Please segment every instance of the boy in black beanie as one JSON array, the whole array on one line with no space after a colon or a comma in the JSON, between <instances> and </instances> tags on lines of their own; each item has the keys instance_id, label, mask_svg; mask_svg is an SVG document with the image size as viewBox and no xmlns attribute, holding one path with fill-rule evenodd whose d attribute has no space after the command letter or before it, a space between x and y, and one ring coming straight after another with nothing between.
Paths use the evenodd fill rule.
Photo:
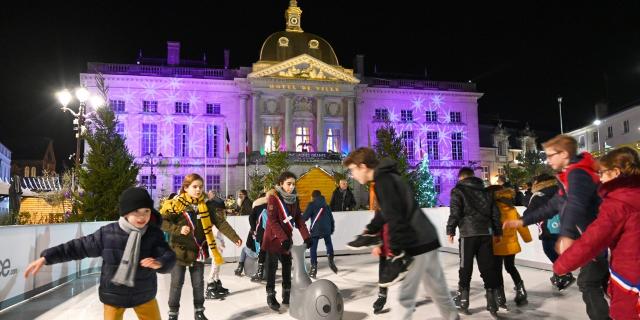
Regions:
<instances>
[{"instance_id":1,"label":"boy in black beanie","mask_svg":"<svg viewBox=\"0 0 640 320\"><path fill-rule=\"evenodd\" d=\"M168 246L159 227L161 220L160 213L153 208L153 201L145 189L139 188L129 188L120 195L119 211L120 217L118 221L102 227L94 233L45 250L41 253L41 257L29 264L24 273L25 277L36 274L42 266L90 257L103 257L99 290L100 301L104 303L104 319L121 320L126 308L133 308L139 319L161 319L156 299L157 283L156 272L169 273L177 260L175 254Z\"/></svg>"}]
</instances>

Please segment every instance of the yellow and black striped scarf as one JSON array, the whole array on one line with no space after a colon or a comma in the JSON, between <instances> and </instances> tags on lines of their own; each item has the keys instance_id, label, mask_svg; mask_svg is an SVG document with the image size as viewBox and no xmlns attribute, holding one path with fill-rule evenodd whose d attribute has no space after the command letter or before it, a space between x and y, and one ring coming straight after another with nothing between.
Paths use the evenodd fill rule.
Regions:
<instances>
[{"instance_id":1,"label":"yellow and black striped scarf","mask_svg":"<svg viewBox=\"0 0 640 320\"><path fill-rule=\"evenodd\" d=\"M198 198L192 198L186 193L181 193L180 195L164 202L160 211L163 214L170 212L176 214L182 215L188 206L189 207L196 206L198 211L198 217L201 222L206 240L213 256L214 263L219 266L225 262L217 248L215 240L212 231L212 223L205 200L204 195L202 195Z\"/></svg>"}]
</instances>

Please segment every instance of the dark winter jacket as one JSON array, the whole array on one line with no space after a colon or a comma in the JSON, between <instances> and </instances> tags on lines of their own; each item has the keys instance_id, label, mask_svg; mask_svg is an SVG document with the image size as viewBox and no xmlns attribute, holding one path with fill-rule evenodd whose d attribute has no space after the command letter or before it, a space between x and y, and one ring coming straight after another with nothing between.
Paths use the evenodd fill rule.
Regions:
<instances>
[{"instance_id":1,"label":"dark winter jacket","mask_svg":"<svg viewBox=\"0 0 640 320\"><path fill-rule=\"evenodd\" d=\"M312 202L309 203L302 218L304 221L311 220L310 231L312 237L323 237L332 235L335 229L335 223L331 209L327 204L324 196L319 196L314 198ZM316 217L322 207L322 212L319 218L316 220ZM316 221L314 225L313 221Z\"/></svg>"},{"instance_id":2,"label":"dark winter jacket","mask_svg":"<svg viewBox=\"0 0 640 320\"><path fill-rule=\"evenodd\" d=\"M640 268L638 264L640 258L640 176L628 176L616 178L602 185L599 190L602 202L598 216L588 227L578 240L573 243L555 262L553 268L557 274L564 274L574 270L590 261L608 247L611 249L610 267L614 274L626 282L637 286L640 282ZM622 295L633 294L624 292L619 285L611 282L609 286L612 290L610 312L611 317L615 319L637 319L639 311L634 308L635 304L617 304L621 301L617 298Z\"/></svg>"},{"instance_id":3,"label":"dark winter jacket","mask_svg":"<svg viewBox=\"0 0 640 320\"><path fill-rule=\"evenodd\" d=\"M257 228L257 224L263 209L266 209L266 197L256 199L253 203L251 213L249 216L250 229L246 241L246 246L253 251L256 252L256 248L255 241L257 239L262 239L257 237L256 228ZM261 236L264 234L262 233L259 235Z\"/></svg>"},{"instance_id":4,"label":"dark winter jacket","mask_svg":"<svg viewBox=\"0 0 640 320\"><path fill-rule=\"evenodd\" d=\"M139 260L152 257L162 264L161 268L156 270L140 266L138 260L134 287L113 284L111 281L119 266L130 234L120 228L119 224L115 222L102 227L94 233L45 250L41 253L41 257L45 257L47 265L91 257L102 257L102 261L99 292L99 298L102 303L123 308L131 308L145 303L155 298L157 290L157 283L156 272L163 273L169 273L176 262L176 256L165 241L163 233L157 226L150 223L141 241Z\"/></svg>"},{"instance_id":5,"label":"dark winter jacket","mask_svg":"<svg viewBox=\"0 0 640 320\"><path fill-rule=\"evenodd\" d=\"M351 190L347 188L344 194L344 199L342 192L338 186L334 191L330 201L330 206L333 211L348 211L355 210L356 205L355 198Z\"/></svg>"},{"instance_id":6,"label":"dark winter jacket","mask_svg":"<svg viewBox=\"0 0 640 320\"><path fill-rule=\"evenodd\" d=\"M495 203L493 195L485 189L483 181L479 178L475 177L468 177L458 182L451 192L450 203L450 215L447 224L447 235L456 235L456 226L460 231L460 237L467 237L493 235L498 236L502 235L502 226L500 222L500 212Z\"/></svg>"},{"instance_id":7,"label":"dark winter jacket","mask_svg":"<svg viewBox=\"0 0 640 320\"><path fill-rule=\"evenodd\" d=\"M257 219L255 228L253 229L255 233L256 239L259 243L262 243L263 235L264 237L264 232L268 215L266 211L267 207L267 200L266 196L254 201L252 210L252 214L256 214Z\"/></svg>"},{"instance_id":8,"label":"dark winter jacket","mask_svg":"<svg viewBox=\"0 0 640 320\"><path fill-rule=\"evenodd\" d=\"M392 159L384 158L374 170L375 195L380 207L381 215L376 215L366 228L371 233L382 232L385 222L388 226L390 250L396 255L403 251L410 255L418 255L440 248L437 232L435 228L416 203L411 190L401 177L397 170L397 163Z\"/></svg>"},{"instance_id":9,"label":"dark winter jacket","mask_svg":"<svg viewBox=\"0 0 640 320\"><path fill-rule=\"evenodd\" d=\"M527 206L528 210L524 212L525 216L534 210L542 206L551 199L558 191L557 180L546 180L548 181L543 181L534 185L532 190L533 194ZM558 235L556 234L551 234L547 225L548 220L544 220L538 223L539 229L539 240L550 240L557 239Z\"/></svg>"},{"instance_id":10,"label":"dark winter jacket","mask_svg":"<svg viewBox=\"0 0 640 320\"><path fill-rule=\"evenodd\" d=\"M565 236L576 240L592 221L596 218L600 201L597 191L599 179L595 171L595 161L589 153L583 153L575 158L565 170L557 175L560 182L558 193L544 205L534 210L528 209L525 211L523 221L524 225L528 225L552 218L555 214L560 213L560 229L559 236Z\"/></svg>"},{"instance_id":11,"label":"dark winter jacket","mask_svg":"<svg viewBox=\"0 0 640 320\"><path fill-rule=\"evenodd\" d=\"M302 237L305 241L311 237L302 218L298 201L293 204L288 204L281 199L276 191L273 189L267 193L267 209L268 217L267 224L261 244L261 250L272 253L281 254L289 254L289 251L283 248L283 242L288 239L293 244L292 235L293 231L289 225L283 221L286 214L282 209L278 201L282 203L292 218L290 222L293 227L298 229Z\"/></svg>"},{"instance_id":12,"label":"dark winter jacket","mask_svg":"<svg viewBox=\"0 0 640 320\"><path fill-rule=\"evenodd\" d=\"M252 202L248 197L243 200L239 209L240 216L241 215L250 215L252 212Z\"/></svg>"}]
</instances>

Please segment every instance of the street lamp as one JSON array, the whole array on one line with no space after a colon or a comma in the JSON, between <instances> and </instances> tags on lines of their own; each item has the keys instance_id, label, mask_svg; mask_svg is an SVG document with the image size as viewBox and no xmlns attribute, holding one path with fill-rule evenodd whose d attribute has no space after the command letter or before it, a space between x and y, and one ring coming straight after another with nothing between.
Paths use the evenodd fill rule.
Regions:
<instances>
[{"instance_id":1,"label":"street lamp","mask_svg":"<svg viewBox=\"0 0 640 320\"><path fill-rule=\"evenodd\" d=\"M144 164L150 166L149 186L149 190L151 198L153 198L153 189L155 188L153 169L153 167L159 165L163 158L163 157L162 153L160 153L156 156L157 155L151 153L147 153L145 156Z\"/></svg>"},{"instance_id":2,"label":"street lamp","mask_svg":"<svg viewBox=\"0 0 640 320\"><path fill-rule=\"evenodd\" d=\"M561 134L563 134L563 128L562 111L562 100L563 100L562 96L559 96L557 99L559 107L560 124Z\"/></svg>"},{"instance_id":3,"label":"street lamp","mask_svg":"<svg viewBox=\"0 0 640 320\"><path fill-rule=\"evenodd\" d=\"M101 96L95 95L92 96L90 92L84 87L80 87L75 90L75 97L79 103L79 107L77 112L67 106L72 102L74 97L69 90L65 89L56 93L56 97L61 105L61 111L71 113L74 117L73 124L78 126L73 128L78 132L76 132L77 146L76 144L75 163L78 168L80 164L80 152L82 136L86 130L84 126L85 120L86 104L88 100L92 107L96 109L104 105L105 101Z\"/></svg>"}]
</instances>

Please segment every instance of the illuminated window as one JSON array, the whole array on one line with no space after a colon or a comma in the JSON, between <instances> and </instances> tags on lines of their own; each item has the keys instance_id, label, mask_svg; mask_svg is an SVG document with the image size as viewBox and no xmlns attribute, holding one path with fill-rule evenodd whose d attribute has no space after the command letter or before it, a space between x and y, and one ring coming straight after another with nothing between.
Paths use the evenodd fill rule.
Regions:
<instances>
[{"instance_id":1,"label":"illuminated window","mask_svg":"<svg viewBox=\"0 0 640 320\"><path fill-rule=\"evenodd\" d=\"M296 136L295 140L296 146L296 151L299 152L303 152L303 151L307 152L309 151L308 147L310 140L310 132L308 127L297 127L296 130Z\"/></svg>"},{"instance_id":2,"label":"illuminated window","mask_svg":"<svg viewBox=\"0 0 640 320\"><path fill-rule=\"evenodd\" d=\"M340 130L336 129L329 128L327 132L326 151L329 152L339 152L340 148Z\"/></svg>"},{"instance_id":3,"label":"illuminated window","mask_svg":"<svg viewBox=\"0 0 640 320\"><path fill-rule=\"evenodd\" d=\"M276 140L276 135L277 133L275 128L270 126L265 128L264 137L265 135L265 141L264 146L265 152L270 152L277 151Z\"/></svg>"}]
</instances>

